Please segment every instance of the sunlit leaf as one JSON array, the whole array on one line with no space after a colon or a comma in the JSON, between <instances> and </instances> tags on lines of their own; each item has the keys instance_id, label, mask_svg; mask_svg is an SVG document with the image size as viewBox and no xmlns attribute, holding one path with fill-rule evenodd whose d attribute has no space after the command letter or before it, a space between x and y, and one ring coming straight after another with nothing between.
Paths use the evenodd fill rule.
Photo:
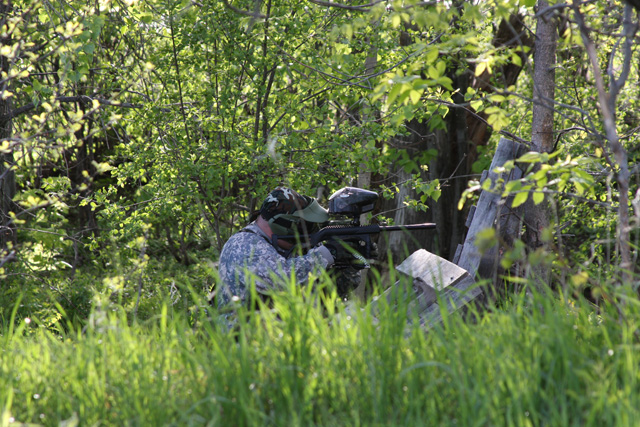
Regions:
<instances>
[{"instance_id":1,"label":"sunlit leaf","mask_svg":"<svg viewBox=\"0 0 640 427\"><path fill-rule=\"evenodd\" d=\"M522 205L523 204L527 201L529 192L525 191L523 191L518 193L514 196L514 198L512 203L512 207L515 208Z\"/></svg>"},{"instance_id":2,"label":"sunlit leaf","mask_svg":"<svg viewBox=\"0 0 640 427\"><path fill-rule=\"evenodd\" d=\"M485 71L487 66L486 62L481 62L476 65L475 74L475 76L479 76Z\"/></svg>"},{"instance_id":3,"label":"sunlit leaf","mask_svg":"<svg viewBox=\"0 0 640 427\"><path fill-rule=\"evenodd\" d=\"M421 95L421 91L413 90L411 90L409 94L412 104L416 105L417 104L420 102Z\"/></svg>"},{"instance_id":4,"label":"sunlit leaf","mask_svg":"<svg viewBox=\"0 0 640 427\"><path fill-rule=\"evenodd\" d=\"M541 203L544 199L544 193L539 191L534 191L532 195L532 198L535 204L537 205Z\"/></svg>"},{"instance_id":5,"label":"sunlit leaf","mask_svg":"<svg viewBox=\"0 0 640 427\"><path fill-rule=\"evenodd\" d=\"M477 100L475 101L471 101L470 104L471 108L472 108L477 111L481 111L483 106L483 102L481 100Z\"/></svg>"}]
</instances>

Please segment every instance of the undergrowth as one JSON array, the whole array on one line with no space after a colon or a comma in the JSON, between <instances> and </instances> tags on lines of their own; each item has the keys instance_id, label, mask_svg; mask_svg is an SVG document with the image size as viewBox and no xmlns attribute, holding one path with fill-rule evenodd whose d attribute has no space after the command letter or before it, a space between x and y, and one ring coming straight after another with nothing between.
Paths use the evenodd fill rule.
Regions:
<instances>
[{"instance_id":1,"label":"undergrowth","mask_svg":"<svg viewBox=\"0 0 640 427\"><path fill-rule=\"evenodd\" d=\"M32 319L4 319L0 341L0 419L3 426L21 423L48 425L326 425L554 425L637 425L640 420L640 392L638 328L640 301L621 290L616 295L617 305L595 306L581 299L571 300L556 294L536 295L524 290L506 305L475 316L477 321L468 323L458 314L444 317L443 323L427 330L402 305L393 307L380 298L374 311L371 305L347 309L332 295L296 289L274 297L274 309L238 313L238 323L230 332L212 308L189 315L167 303L156 317L143 321L134 321L114 305L96 303L87 324L68 324L54 328L37 327Z\"/></svg>"}]
</instances>

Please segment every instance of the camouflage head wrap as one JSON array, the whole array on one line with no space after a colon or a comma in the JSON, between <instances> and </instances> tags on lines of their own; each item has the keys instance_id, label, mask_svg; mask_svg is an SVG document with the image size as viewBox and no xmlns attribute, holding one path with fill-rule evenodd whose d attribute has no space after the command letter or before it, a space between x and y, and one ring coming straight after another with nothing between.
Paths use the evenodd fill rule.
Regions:
<instances>
[{"instance_id":1,"label":"camouflage head wrap","mask_svg":"<svg viewBox=\"0 0 640 427\"><path fill-rule=\"evenodd\" d=\"M284 187L278 187L271 192L266 198L263 203L260 210L260 215L269 222L270 227L275 234L293 234L296 224L303 220L314 223L319 223L326 222L328 218L327 210L321 207L316 200L310 197L301 195L295 191Z\"/></svg>"},{"instance_id":2,"label":"camouflage head wrap","mask_svg":"<svg viewBox=\"0 0 640 427\"><path fill-rule=\"evenodd\" d=\"M292 214L297 211L305 208L309 203L309 198L301 195L295 191L284 187L279 187L270 192L269 195L264 200L259 213L266 219L268 220L279 214Z\"/></svg>"}]
</instances>

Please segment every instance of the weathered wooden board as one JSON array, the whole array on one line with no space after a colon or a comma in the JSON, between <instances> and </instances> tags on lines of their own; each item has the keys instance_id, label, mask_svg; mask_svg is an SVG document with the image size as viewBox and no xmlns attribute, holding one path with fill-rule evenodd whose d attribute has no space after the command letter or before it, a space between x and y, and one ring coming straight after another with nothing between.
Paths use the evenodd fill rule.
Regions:
<instances>
[{"instance_id":1,"label":"weathered wooden board","mask_svg":"<svg viewBox=\"0 0 640 427\"><path fill-rule=\"evenodd\" d=\"M460 309L470 302L478 297L482 293L477 284L470 275L467 274L455 285L444 290L440 296L440 303L435 302L420 313L420 322L426 329L442 321L442 309L441 304L445 305L443 310L450 314Z\"/></svg>"},{"instance_id":2,"label":"weathered wooden board","mask_svg":"<svg viewBox=\"0 0 640 427\"><path fill-rule=\"evenodd\" d=\"M415 279L419 279L432 288L437 290L441 290L456 283L464 275L468 273L466 271L455 264L446 260L423 249L420 249L412 254L396 268L396 270Z\"/></svg>"},{"instance_id":3,"label":"weathered wooden board","mask_svg":"<svg viewBox=\"0 0 640 427\"><path fill-rule=\"evenodd\" d=\"M477 206L474 212L464 244L457 263L461 267L469 272L472 277L476 276L483 256L475 244L476 237L480 231L494 226L499 212L504 205L501 193L503 188L498 183L518 179L522 176L522 171L516 167L508 174L498 174L494 170L503 165L509 160L513 160L523 153L524 145L502 138L499 143L486 179L491 179L491 187L489 191L481 191Z\"/></svg>"},{"instance_id":4,"label":"weathered wooden board","mask_svg":"<svg viewBox=\"0 0 640 427\"><path fill-rule=\"evenodd\" d=\"M437 298L437 292L442 290L459 282L464 276L468 276L467 272L455 264L448 261L425 250L422 249L415 252L399 265L396 270L413 278L413 285L422 306L427 307L433 303Z\"/></svg>"},{"instance_id":5,"label":"weathered wooden board","mask_svg":"<svg viewBox=\"0 0 640 427\"><path fill-rule=\"evenodd\" d=\"M412 281L400 280L384 292L381 297L391 304L408 303L410 312L418 314L421 324L427 328L442 321L442 312L453 313L484 293L475 282L475 276L483 277L486 261L498 260L498 247L491 248L489 252L481 253L475 243L478 233L486 228L495 227L499 234L514 234L520 225L517 216L512 215L509 208L510 202L502 197L503 185L510 180L519 179L523 172L517 167L508 173L498 174L495 169L522 155L526 147L513 141L501 139L489 171L484 171L482 179L491 179L490 191L482 191L477 204L471 211L466 224L469 228L464 244L458 246L453 263L423 250L416 251L398 266L395 270L410 277ZM379 300L372 303L374 311Z\"/></svg>"},{"instance_id":6,"label":"weathered wooden board","mask_svg":"<svg viewBox=\"0 0 640 427\"><path fill-rule=\"evenodd\" d=\"M420 317L435 303L439 294L452 296L459 301L459 291L446 292L447 290L457 287L459 283L471 278L467 272L458 266L444 259L425 250L421 249L412 254L396 268L396 271L406 276L408 280L399 279L396 283L385 291L382 296L391 305L407 304L410 313L416 314ZM373 311L377 310L380 298L372 302Z\"/></svg>"},{"instance_id":7,"label":"weathered wooden board","mask_svg":"<svg viewBox=\"0 0 640 427\"><path fill-rule=\"evenodd\" d=\"M417 294L420 321L425 327L442 321L441 306L437 303L439 295L440 304L444 304L445 310L449 313L454 312L479 295L479 288L474 288L475 282L468 272L457 265L424 250L420 250L415 252L395 269L413 278L414 288Z\"/></svg>"}]
</instances>

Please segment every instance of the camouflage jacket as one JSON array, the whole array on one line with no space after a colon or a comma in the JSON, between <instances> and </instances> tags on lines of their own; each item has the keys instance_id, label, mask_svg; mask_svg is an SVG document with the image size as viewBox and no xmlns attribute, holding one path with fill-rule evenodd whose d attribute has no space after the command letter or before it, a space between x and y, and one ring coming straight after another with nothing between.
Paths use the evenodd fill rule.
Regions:
<instances>
[{"instance_id":1,"label":"camouflage jacket","mask_svg":"<svg viewBox=\"0 0 640 427\"><path fill-rule=\"evenodd\" d=\"M220 287L217 293L218 307L222 307L228 304L232 299L245 303L250 285L254 279L256 291L260 293L265 293L271 290L280 289L288 282L292 272L294 272L297 283L306 283L309 273L317 269L325 269L329 263L318 248L311 249L303 256L285 258L283 252L272 245L265 233L254 222L241 231L235 234L227 241L222 250L219 262Z\"/></svg>"}]
</instances>

